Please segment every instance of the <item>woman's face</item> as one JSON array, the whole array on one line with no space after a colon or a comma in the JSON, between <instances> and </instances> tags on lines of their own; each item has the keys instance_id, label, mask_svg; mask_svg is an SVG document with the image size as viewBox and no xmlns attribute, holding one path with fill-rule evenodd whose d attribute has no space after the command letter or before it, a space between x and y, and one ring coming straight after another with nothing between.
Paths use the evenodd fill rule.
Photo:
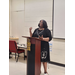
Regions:
<instances>
[{"instance_id":1,"label":"woman's face","mask_svg":"<svg viewBox=\"0 0 75 75\"><path fill-rule=\"evenodd\" d=\"M39 24L41 29L42 27L43 29L43 20L41 20Z\"/></svg>"}]
</instances>

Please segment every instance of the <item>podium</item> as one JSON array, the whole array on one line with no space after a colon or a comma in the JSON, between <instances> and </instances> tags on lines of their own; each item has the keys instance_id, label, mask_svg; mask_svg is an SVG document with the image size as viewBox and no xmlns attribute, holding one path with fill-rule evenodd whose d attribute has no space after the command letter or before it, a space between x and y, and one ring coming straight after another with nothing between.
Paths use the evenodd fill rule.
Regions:
<instances>
[{"instance_id":1,"label":"podium","mask_svg":"<svg viewBox=\"0 0 75 75\"><path fill-rule=\"evenodd\" d=\"M41 40L35 37L29 37L23 36L21 37L29 39L31 44L30 49L31 50L27 50L27 75L40 75L40 71L41 63Z\"/></svg>"}]
</instances>

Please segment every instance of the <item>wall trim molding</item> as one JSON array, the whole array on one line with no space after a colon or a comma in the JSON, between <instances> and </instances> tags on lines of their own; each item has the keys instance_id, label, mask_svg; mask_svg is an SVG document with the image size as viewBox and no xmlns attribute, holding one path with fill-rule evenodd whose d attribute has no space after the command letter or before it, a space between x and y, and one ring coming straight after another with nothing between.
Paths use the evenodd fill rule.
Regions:
<instances>
[{"instance_id":1,"label":"wall trim molding","mask_svg":"<svg viewBox=\"0 0 75 75\"><path fill-rule=\"evenodd\" d=\"M57 65L58 66L65 67L65 64L60 63L52 61L50 61L50 64Z\"/></svg>"}]
</instances>

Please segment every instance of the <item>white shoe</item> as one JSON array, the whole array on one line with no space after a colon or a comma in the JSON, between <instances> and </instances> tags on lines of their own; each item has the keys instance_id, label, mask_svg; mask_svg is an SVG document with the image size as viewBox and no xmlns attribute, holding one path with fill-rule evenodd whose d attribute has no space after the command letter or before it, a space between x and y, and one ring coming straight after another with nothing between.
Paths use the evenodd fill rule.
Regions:
<instances>
[{"instance_id":1,"label":"white shoe","mask_svg":"<svg viewBox=\"0 0 75 75\"><path fill-rule=\"evenodd\" d=\"M48 73L44 73L44 75L50 75Z\"/></svg>"}]
</instances>

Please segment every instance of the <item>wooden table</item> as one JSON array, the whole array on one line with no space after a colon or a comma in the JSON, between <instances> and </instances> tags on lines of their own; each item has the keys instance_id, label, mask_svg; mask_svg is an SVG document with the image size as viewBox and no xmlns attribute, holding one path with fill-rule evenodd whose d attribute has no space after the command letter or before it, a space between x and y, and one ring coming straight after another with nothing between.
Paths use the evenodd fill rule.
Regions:
<instances>
[{"instance_id":1,"label":"wooden table","mask_svg":"<svg viewBox=\"0 0 75 75\"><path fill-rule=\"evenodd\" d=\"M18 37L14 37L13 39L13 37L9 37L9 40L18 40L19 38Z\"/></svg>"}]
</instances>

